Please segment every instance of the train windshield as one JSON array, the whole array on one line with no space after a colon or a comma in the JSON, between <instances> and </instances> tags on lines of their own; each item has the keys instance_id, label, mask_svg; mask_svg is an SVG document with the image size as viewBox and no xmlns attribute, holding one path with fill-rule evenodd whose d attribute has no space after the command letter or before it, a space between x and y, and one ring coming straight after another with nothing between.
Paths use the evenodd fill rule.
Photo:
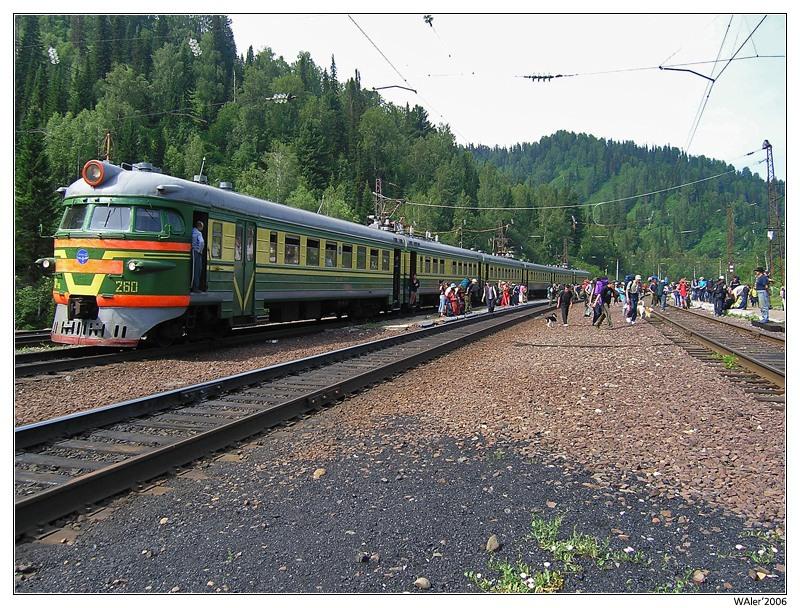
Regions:
<instances>
[{"instance_id":1,"label":"train windshield","mask_svg":"<svg viewBox=\"0 0 800 608\"><path fill-rule=\"evenodd\" d=\"M87 205L74 205L66 208L60 226L60 230L77 230L82 229L87 209Z\"/></svg>"},{"instance_id":2,"label":"train windshield","mask_svg":"<svg viewBox=\"0 0 800 608\"><path fill-rule=\"evenodd\" d=\"M89 229L93 231L127 231L130 229L131 207L123 206L95 206L92 216Z\"/></svg>"}]
</instances>

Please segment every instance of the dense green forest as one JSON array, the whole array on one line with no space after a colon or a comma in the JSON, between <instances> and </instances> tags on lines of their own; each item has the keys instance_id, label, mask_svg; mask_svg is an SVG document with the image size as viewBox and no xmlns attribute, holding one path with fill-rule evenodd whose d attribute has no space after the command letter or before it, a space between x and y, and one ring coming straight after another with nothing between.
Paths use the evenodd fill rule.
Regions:
<instances>
[{"instance_id":1,"label":"dense green forest","mask_svg":"<svg viewBox=\"0 0 800 608\"><path fill-rule=\"evenodd\" d=\"M654 273L659 267L670 276L715 275L727 260L727 208L733 206L736 268L744 275L763 261L766 248L767 184L757 176L713 159L689 156L672 147L645 147L562 131L537 141L506 148L458 146L448 126L432 124L422 106L401 107L385 102L377 92L362 88L358 72L340 80L333 56L328 66L318 66L306 52L289 61L268 50L238 52L226 16L17 16L15 24L15 267L18 326L48 325L50 285L32 263L52 250L51 235L60 217L58 188L76 180L85 161L102 157L110 139L110 160L115 163L151 162L169 174L190 179L203 165L211 183L230 180L239 192L362 223L373 210L376 177L381 179L383 195L402 202L392 216L414 226L415 234L437 233L441 241L488 251L497 226L502 226L516 257L543 263L561 263L566 238L570 265L613 274L618 260L621 272ZM594 206L590 204L663 189L728 172L721 177L655 195ZM294 96L286 103L275 103L276 93Z\"/></svg>"}]
</instances>

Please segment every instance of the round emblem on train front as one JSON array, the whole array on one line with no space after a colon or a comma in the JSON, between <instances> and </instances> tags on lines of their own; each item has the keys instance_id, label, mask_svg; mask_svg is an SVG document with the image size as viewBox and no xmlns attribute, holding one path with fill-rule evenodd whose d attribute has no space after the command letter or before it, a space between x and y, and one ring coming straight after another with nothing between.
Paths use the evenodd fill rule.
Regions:
<instances>
[{"instance_id":1,"label":"round emblem on train front","mask_svg":"<svg viewBox=\"0 0 800 608\"><path fill-rule=\"evenodd\" d=\"M83 249L79 249L76 253L76 257L77 261L81 264L85 264L89 259L89 255L87 250Z\"/></svg>"}]
</instances>

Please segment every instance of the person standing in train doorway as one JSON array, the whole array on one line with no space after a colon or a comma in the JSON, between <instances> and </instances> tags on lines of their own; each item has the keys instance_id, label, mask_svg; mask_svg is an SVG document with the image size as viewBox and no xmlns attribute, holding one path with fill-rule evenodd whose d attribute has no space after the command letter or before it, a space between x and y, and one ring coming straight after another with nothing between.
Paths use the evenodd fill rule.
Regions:
<instances>
[{"instance_id":1,"label":"person standing in train doorway","mask_svg":"<svg viewBox=\"0 0 800 608\"><path fill-rule=\"evenodd\" d=\"M202 231L204 227L204 223L198 219L192 231L192 277L191 292L197 292L201 291L200 283L202 270L203 258L203 253L205 245Z\"/></svg>"}]
</instances>

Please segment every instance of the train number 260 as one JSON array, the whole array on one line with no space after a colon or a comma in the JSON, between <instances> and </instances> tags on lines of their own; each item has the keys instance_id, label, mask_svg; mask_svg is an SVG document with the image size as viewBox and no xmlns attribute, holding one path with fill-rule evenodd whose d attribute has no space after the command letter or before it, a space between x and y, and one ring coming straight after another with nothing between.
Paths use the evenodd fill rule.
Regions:
<instances>
[{"instance_id":1,"label":"train number 260","mask_svg":"<svg viewBox=\"0 0 800 608\"><path fill-rule=\"evenodd\" d=\"M116 285L115 290L116 293L138 293L138 281L116 280L114 285Z\"/></svg>"}]
</instances>

